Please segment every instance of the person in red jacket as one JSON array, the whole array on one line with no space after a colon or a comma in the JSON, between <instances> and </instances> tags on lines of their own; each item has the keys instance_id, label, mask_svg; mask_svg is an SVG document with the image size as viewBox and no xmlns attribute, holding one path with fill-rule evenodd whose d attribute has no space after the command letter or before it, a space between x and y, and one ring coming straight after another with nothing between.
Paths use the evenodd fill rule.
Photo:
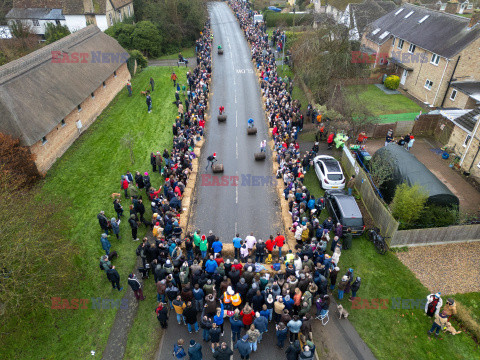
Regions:
<instances>
[{"instance_id":1,"label":"person in red jacket","mask_svg":"<svg viewBox=\"0 0 480 360\"><path fill-rule=\"evenodd\" d=\"M248 303L247 303L244 308L241 312L240 314L242 317L242 321L244 325L245 330L247 330L249 329L251 324L252 324L255 317L255 313Z\"/></svg>"},{"instance_id":2,"label":"person in red jacket","mask_svg":"<svg viewBox=\"0 0 480 360\"><path fill-rule=\"evenodd\" d=\"M266 248L269 254L272 254L275 244L275 242L273 238L273 235L270 235L270 238L265 242Z\"/></svg>"},{"instance_id":3,"label":"person in red jacket","mask_svg":"<svg viewBox=\"0 0 480 360\"><path fill-rule=\"evenodd\" d=\"M219 109L219 115L222 115L225 109L224 106L220 106Z\"/></svg>"},{"instance_id":4,"label":"person in red jacket","mask_svg":"<svg viewBox=\"0 0 480 360\"><path fill-rule=\"evenodd\" d=\"M275 242L275 247L278 247L279 249L279 259L281 258L282 250L283 245L284 247L285 237L279 233L277 233L277 237L275 239L274 244Z\"/></svg>"},{"instance_id":5,"label":"person in red jacket","mask_svg":"<svg viewBox=\"0 0 480 360\"><path fill-rule=\"evenodd\" d=\"M129 185L128 181L125 176L122 175L121 179L121 187L124 191L125 198L128 198L128 185Z\"/></svg>"}]
</instances>

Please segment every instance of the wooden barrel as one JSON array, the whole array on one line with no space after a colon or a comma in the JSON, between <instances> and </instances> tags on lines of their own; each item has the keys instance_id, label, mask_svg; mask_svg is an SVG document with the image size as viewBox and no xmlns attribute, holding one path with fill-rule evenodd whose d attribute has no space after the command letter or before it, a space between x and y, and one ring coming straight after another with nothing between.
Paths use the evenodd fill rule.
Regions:
<instances>
[{"instance_id":1,"label":"wooden barrel","mask_svg":"<svg viewBox=\"0 0 480 360\"><path fill-rule=\"evenodd\" d=\"M223 49L218 49L218 53L219 55L223 55Z\"/></svg>"},{"instance_id":2,"label":"wooden barrel","mask_svg":"<svg viewBox=\"0 0 480 360\"><path fill-rule=\"evenodd\" d=\"M223 173L224 169L224 168L223 164L214 164L213 163L212 168L213 173Z\"/></svg>"},{"instance_id":3,"label":"wooden barrel","mask_svg":"<svg viewBox=\"0 0 480 360\"><path fill-rule=\"evenodd\" d=\"M218 115L217 118L219 122L225 122L227 118L227 115Z\"/></svg>"},{"instance_id":4,"label":"wooden barrel","mask_svg":"<svg viewBox=\"0 0 480 360\"><path fill-rule=\"evenodd\" d=\"M253 128L247 128L247 134L250 135L255 135L257 132L257 128L255 127L251 127Z\"/></svg>"},{"instance_id":5,"label":"wooden barrel","mask_svg":"<svg viewBox=\"0 0 480 360\"><path fill-rule=\"evenodd\" d=\"M254 153L254 156L256 161L260 161L265 160L266 156L266 153L264 152L256 152L258 153Z\"/></svg>"}]
</instances>

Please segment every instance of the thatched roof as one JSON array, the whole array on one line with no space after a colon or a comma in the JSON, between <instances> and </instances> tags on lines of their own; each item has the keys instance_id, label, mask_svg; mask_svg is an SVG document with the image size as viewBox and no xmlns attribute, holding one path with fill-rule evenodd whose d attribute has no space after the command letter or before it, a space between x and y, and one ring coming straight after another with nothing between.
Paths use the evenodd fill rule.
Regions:
<instances>
[{"instance_id":1,"label":"thatched roof","mask_svg":"<svg viewBox=\"0 0 480 360\"><path fill-rule=\"evenodd\" d=\"M116 70L122 65L119 61L106 63L92 62L92 52L111 53L127 53L116 40L105 34L96 26L90 25L58 41L44 47L19 59L0 67L0 132L10 135L21 140L22 145L31 146L51 131L73 110L87 98ZM52 63L52 51L62 51L70 54L74 52L90 54L87 63Z\"/></svg>"}]
</instances>

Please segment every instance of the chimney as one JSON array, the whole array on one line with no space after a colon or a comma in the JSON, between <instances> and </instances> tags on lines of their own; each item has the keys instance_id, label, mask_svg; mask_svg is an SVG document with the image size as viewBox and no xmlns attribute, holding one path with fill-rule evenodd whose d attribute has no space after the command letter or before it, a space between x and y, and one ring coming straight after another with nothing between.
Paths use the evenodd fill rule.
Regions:
<instances>
[{"instance_id":1,"label":"chimney","mask_svg":"<svg viewBox=\"0 0 480 360\"><path fill-rule=\"evenodd\" d=\"M480 22L480 10L478 9L476 9L472 15L471 19L470 20L470 24L469 22L468 28L472 28L474 26L478 23Z\"/></svg>"},{"instance_id":2,"label":"chimney","mask_svg":"<svg viewBox=\"0 0 480 360\"><path fill-rule=\"evenodd\" d=\"M455 14L457 13L458 6L458 2L456 1L448 1L446 6L445 11L446 13Z\"/></svg>"}]
</instances>

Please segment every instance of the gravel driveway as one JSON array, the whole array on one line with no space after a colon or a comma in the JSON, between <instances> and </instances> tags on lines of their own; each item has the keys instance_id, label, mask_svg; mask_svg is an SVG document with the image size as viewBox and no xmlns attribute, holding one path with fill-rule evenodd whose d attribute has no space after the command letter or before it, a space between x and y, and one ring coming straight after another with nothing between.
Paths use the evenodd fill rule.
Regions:
<instances>
[{"instance_id":1,"label":"gravel driveway","mask_svg":"<svg viewBox=\"0 0 480 360\"><path fill-rule=\"evenodd\" d=\"M480 241L475 242L439 245L412 247L406 252L397 253L397 257L412 271L421 282L425 286L433 293L440 291L443 295L459 293L476 292L480 292Z\"/></svg>"}]
</instances>

